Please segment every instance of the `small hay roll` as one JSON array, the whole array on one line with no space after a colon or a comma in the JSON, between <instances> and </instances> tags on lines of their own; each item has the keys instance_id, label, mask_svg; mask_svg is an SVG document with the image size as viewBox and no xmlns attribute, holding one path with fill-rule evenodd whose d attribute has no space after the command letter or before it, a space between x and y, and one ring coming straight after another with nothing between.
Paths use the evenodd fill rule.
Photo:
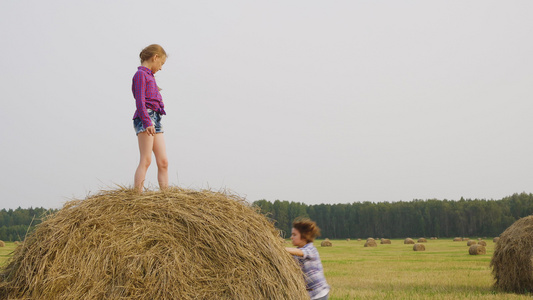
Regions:
<instances>
[{"instance_id":1,"label":"small hay roll","mask_svg":"<svg viewBox=\"0 0 533 300\"><path fill-rule=\"evenodd\" d=\"M384 244L391 244L391 240L389 239L381 239L381 242L379 243Z\"/></svg>"},{"instance_id":2,"label":"small hay roll","mask_svg":"<svg viewBox=\"0 0 533 300\"><path fill-rule=\"evenodd\" d=\"M364 247L377 247L377 244L375 240L374 239L370 239L366 241L364 245Z\"/></svg>"},{"instance_id":3,"label":"small hay roll","mask_svg":"<svg viewBox=\"0 0 533 300\"><path fill-rule=\"evenodd\" d=\"M518 220L509 227L500 235L500 239L495 243L494 252L490 264L495 281L495 288L502 291L518 293L528 293L533 291L533 265L532 261L533 237L533 216L528 216Z\"/></svg>"},{"instance_id":4,"label":"small hay roll","mask_svg":"<svg viewBox=\"0 0 533 300\"><path fill-rule=\"evenodd\" d=\"M413 250L416 251L425 251L425 245L421 243L416 243L415 245L414 243Z\"/></svg>"},{"instance_id":5,"label":"small hay roll","mask_svg":"<svg viewBox=\"0 0 533 300\"><path fill-rule=\"evenodd\" d=\"M486 254L486 248L483 246L479 244L473 244L469 249L469 254L471 255L475 255Z\"/></svg>"},{"instance_id":6,"label":"small hay roll","mask_svg":"<svg viewBox=\"0 0 533 300\"><path fill-rule=\"evenodd\" d=\"M414 240L410 238L407 238L404 240L404 244L415 244Z\"/></svg>"},{"instance_id":7,"label":"small hay roll","mask_svg":"<svg viewBox=\"0 0 533 300\"><path fill-rule=\"evenodd\" d=\"M500 237L494 237L493 240L494 243L497 243L500 239Z\"/></svg>"},{"instance_id":8,"label":"small hay roll","mask_svg":"<svg viewBox=\"0 0 533 300\"><path fill-rule=\"evenodd\" d=\"M476 244L478 243L474 240L470 240L468 241L467 242L467 246L471 246Z\"/></svg>"},{"instance_id":9,"label":"small hay roll","mask_svg":"<svg viewBox=\"0 0 533 300\"><path fill-rule=\"evenodd\" d=\"M427 241L427 239L423 238L419 238L417 242L420 243L428 242Z\"/></svg>"},{"instance_id":10,"label":"small hay roll","mask_svg":"<svg viewBox=\"0 0 533 300\"><path fill-rule=\"evenodd\" d=\"M272 223L255 208L238 196L223 193L170 188L161 192L149 191L139 195L133 189L121 189L101 192L84 200L75 200L67 202L62 209L37 226L25 240L24 247L18 247L7 265L0 272L0 299L254 299L309 299L300 267L285 249L284 241Z\"/></svg>"},{"instance_id":11,"label":"small hay roll","mask_svg":"<svg viewBox=\"0 0 533 300\"><path fill-rule=\"evenodd\" d=\"M455 242L462 241L462 238L458 237L456 237L452 240Z\"/></svg>"},{"instance_id":12,"label":"small hay roll","mask_svg":"<svg viewBox=\"0 0 533 300\"><path fill-rule=\"evenodd\" d=\"M357 241L362 241L361 238L358 238Z\"/></svg>"},{"instance_id":13,"label":"small hay roll","mask_svg":"<svg viewBox=\"0 0 533 300\"><path fill-rule=\"evenodd\" d=\"M5 242L4 242L0 240L0 247L5 247Z\"/></svg>"},{"instance_id":14,"label":"small hay roll","mask_svg":"<svg viewBox=\"0 0 533 300\"><path fill-rule=\"evenodd\" d=\"M347 238L346 241L350 241L350 238Z\"/></svg>"},{"instance_id":15,"label":"small hay roll","mask_svg":"<svg viewBox=\"0 0 533 300\"><path fill-rule=\"evenodd\" d=\"M482 240L483 241L479 241L478 244L479 245L485 246L486 247L487 246L486 242Z\"/></svg>"},{"instance_id":16,"label":"small hay roll","mask_svg":"<svg viewBox=\"0 0 533 300\"><path fill-rule=\"evenodd\" d=\"M321 242L321 246L324 247L332 247L332 244L330 240L329 239L325 239L325 240Z\"/></svg>"}]
</instances>

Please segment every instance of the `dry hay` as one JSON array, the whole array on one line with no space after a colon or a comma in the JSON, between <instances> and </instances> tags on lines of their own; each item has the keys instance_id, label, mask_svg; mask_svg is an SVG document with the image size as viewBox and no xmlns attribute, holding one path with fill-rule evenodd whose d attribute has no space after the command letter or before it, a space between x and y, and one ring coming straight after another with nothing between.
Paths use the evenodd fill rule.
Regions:
<instances>
[{"instance_id":1,"label":"dry hay","mask_svg":"<svg viewBox=\"0 0 533 300\"><path fill-rule=\"evenodd\" d=\"M478 243L474 240L470 240L467 242L467 246L471 246L476 244Z\"/></svg>"},{"instance_id":2,"label":"dry hay","mask_svg":"<svg viewBox=\"0 0 533 300\"><path fill-rule=\"evenodd\" d=\"M379 243L384 244L391 244L391 240L389 239L381 239L381 242Z\"/></svg>"},{"instance_id":3,"label":"dry hay","mask_svg":"<svg viewBox=\"0 0 533 300\"><path fill-rule=\"evenodd\" d=\"M0 247L5 247L5 242L0 240Z\"/></svg>"},{"instance_id":4,"label":"dry hay","mask_svg":"<svg viewBox=\"0 0 533 300\"><path fill-rule=\"evenodd\" d=\"M500 239L500 237L494 237L493 240L494 243L497 243Z\"/></svg>"},{"instance_id":5,"label":"dry hay","mask_svg":"<svg viewBox=\"0 0 533 300\"><path fill-rule=\"evenodd\" d=\"M414 240L410 238L407 238L404 240L404 244L415 244Z\"/></svg>"},{"instance_id":6,"label":"dry hay","mask_svg":"<svg viewBox=\"0 0 533 300\"><path fill-rule=\"evenodd\" d=\"M357 241L362 241L362 239L360 238L358 238Z\"/></svg>"},{"instance_id":7,"label":"dry hay","mask_svg":"<svg viewBox=\"0 0 533 300\"><path fill-rule=\"evenodd\" d=\"M458 237L456 237L452 240L455 242L460 241L462 241L462 238Z\"/></svg>"},{"instance_id":8,"label":"dry hay","mask_svg":"<svg viewBox=\"0 0 533 300\"><path fill-rule=\"evenodd\" d=\"M467 238L463 238L463 241L469 241L471 239Z\"/></svg>"},{"instance_id":9,"label":"dry hay","mask_svg":"<svg viewBox=\"0 0 533 300\"><path fill-rule=\"evenodd\" d=\"M533 237L533 216L528 216L518 220L509 227L500 235L500 239L495 245L493 256L490 264L495 281L495 287L500 290L518 293L525 293L533 291L533 265L532 261Z\"/></svg>"},{"instance_id":10,"label":"dry hay","mask_svg":"<svg viewBox=\"0 0 533 300\"><path fill-rule=\"evenodd\" d=\"M417 242L420 243L427 242L427 239L423 238L419 238Z\"/></svg>"},{"instance_id":11,"label":"dry hay","mask_svg":"<svg viewBox=\"0 0 533 300\"><path fill-rule=\"evenodd\" d=\"M425 245L420 243L416 243L415 245L414 243L413 250L416 251L425 251Z\"/></svg>"},{"instance_id":12,"label":"dry hay","mask_svg":"<svg viewBox=\"0 0 533 300\"><path fill-rule=\"evenodd\" d=\"M345 239L348 241L350 241L350 238Z\"/></svg>"},{"instance_id":13,"label":"dry hay","mask_svg":"<svg viewBox=\"0 0 533 300\"><path fill-rule=\"evenodd\" d=\"M432 237L429 239L433 240L437 240L439 238L435 237Z\"/></svg>"},{"instance_id":14,"label":"dry hay","mask_svg":"<svg viewBox=\"0 0 533 300\"><path fill-rule=\"evenodd\" d=\"M377 244L375 240L373 239L369 239L365 242L364 247L377 247Z\"/></svg>"},{"instance_id":15,"label":"dry hay","mask_svg":"<svg viewBox=\"0 0 533 300\"><path fill-rule=\"evenodd\" d=\"M39 225L16 250L9 262L0 272L0 299L309 299L301 270L293 258L285 249L283 240L271 222L243 199L234 195L209 191L199 191L171 188L162 192L148 191L140 195L128 188L102 192L87 199L68 201L62 209Z\"/></svg>"},{"instance_id":16,"label":"dry hay","mask_svg":"<svg viewBox=\"0 0 533 300\"><path fill-rule=\"evenodd\" d=\"M368 240L366 241L375 241L375 239L370 237L366 239Z\"/></svg>"},{"instance_id":17,"label":"dry hay","mask_svg":"<svg viewBox=\"0 0 533 300\"><path fill-rule=\"evenodd\" d=\"M469 254L471 255L475 255L486 254L486 250L485 246L478 244L473 244L469 249Z\"/></svg>"},{"instance_id":18,"label":"dry hay","mask_svg":"<svg viewBox=\"0 0 533 300\"><path fill-rule=\"evenodd\" d=\"M15 241L14 244L15 245L17 246L21 244L19 241Z\"/></svg>"},{"instance_id":19,"label":"dry hay","mask_svg":"<svg viewBox=\"0 0 533 300\"><path fill-rule=\"evenodd\" d=\"M321 246L324 247L331 247L332 245L331 241L329 239L325 239L325 240L321 242Z\"/></svg>"},{"instance_id":20,"label":"dry hay","mask_svg":"<svg viewBox=\"0 0 533 300\"><path fill-rule=\"evenodd\" d=\"M486 247L487 246L486 242L482 240L483 241L479 241L478 244L479 245L485 246Z\"/></svg>"}]
</instances>

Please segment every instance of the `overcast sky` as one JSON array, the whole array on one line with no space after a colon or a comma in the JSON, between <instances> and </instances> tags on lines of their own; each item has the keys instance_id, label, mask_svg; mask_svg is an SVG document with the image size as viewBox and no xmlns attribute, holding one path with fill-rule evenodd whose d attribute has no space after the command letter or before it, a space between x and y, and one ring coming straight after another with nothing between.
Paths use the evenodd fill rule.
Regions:
<instances>
[{"instance_id":1,"label":"overcast sky","mask_svg":"<svg viewBox=\"0 0 533 300\"><path fill-rule=\"evenodd\" d=\"M60 208L66 201L120 185L131 186L139 155L137 140L132 124L135 102L131 92L131 80L139 64L138 54L147 44L160 43L169 55L163 70L156 74L168 114L163 119L169 159L170 184L192 189L228 189L250 200L288 200L310 204L394 201L420 199L496 199L522 192L533 192L533 30L533 1L395 1L301 1L218 1L23 1L5 0L0 2L1 107L0 154L0 208L33 207ZM148 172L148 185L157 188L155 161Z\"/></svg>"}]
</instances>

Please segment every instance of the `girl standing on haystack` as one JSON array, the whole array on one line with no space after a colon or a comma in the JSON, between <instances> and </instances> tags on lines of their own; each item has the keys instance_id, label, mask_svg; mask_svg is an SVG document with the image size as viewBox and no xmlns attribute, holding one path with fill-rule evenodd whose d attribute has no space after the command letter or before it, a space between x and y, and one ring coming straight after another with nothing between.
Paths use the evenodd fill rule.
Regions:
<instances>
[{"instance_id":1,"label":"girl standing on haystack","mask_svg":"<svg viewBox=\"0 0 533 300\"><path fill-rule=\"evenodd\" d=\"M328 299L330 288L326 281L318 251L313 244L314 239L320 235L320 230L314 221L307 219L298 219L293 222L293 225L291 236L292 244L299 248L286 248L287 251L296 258L304 274L307 289L311 299L326 300Z\"/></svg>"},{"instance_id":2,"label":"girl standing on haystack","mask_svg":"<svg viewBox=\"0 0 533 300\"><path fill-rule=\"evenodd\" d=\"M151 163L152 151L155 156L158 169L158 180L160 189L166 189L168 186L168 162L164 137L163 136L163 128L161 124L161 116L166 114L164 109L164 105L160 91L155 81L154 74L162 69L167 57L165 50L160 45L152 44L143 49L140 53L140 58L141 64L133 77L132 90L136 103L136 109L133 119L134 128L136 132L138 139L140 154L140 161L135 173L134 182L135 190L142 194L146 173Z\"/></svg>"}]
</instances>

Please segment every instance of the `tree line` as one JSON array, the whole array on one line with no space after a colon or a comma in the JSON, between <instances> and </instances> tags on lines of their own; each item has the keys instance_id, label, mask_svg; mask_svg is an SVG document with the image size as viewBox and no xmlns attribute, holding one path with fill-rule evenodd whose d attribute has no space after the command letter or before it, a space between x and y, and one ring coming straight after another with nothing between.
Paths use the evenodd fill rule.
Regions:
<instances>
[{"instance_id":1,"label":"tree line","mask_svg":"<svg viewBox=\"0 0 533 300\"><path fill-rule=\"evenodd\" d=\"M356 202L349 204L327 204L309 205L299 202L258 200L252 203L258 206L261 212L271 218L277 228L288 238L290 234L293 220L298 217L307 217L317 222L322 231L322 238L336 239L373 237L378 238L431 237L492 237L500 235L503 231L518 219L533 214L533 194L521 193L506 197L499 200L470 199L450 200L439 200L435 199L392 202ZM34 208L24 209L20 208L13 210L0 209L0 240L7 241L22 241L27 233L32 231L42 220L46 215L58 211L41 208Z\"/></svg>"},{"instance_id":2,"label":"tree line","mask_svg":"<svg viewBox=\"0 0 533 300\"><path fill-rule=\"evenodd\" d=\"M5 241L22 241L27 233L32 231L36 225L41 223L43 218L48 214L55 212L56 211L43 208L35 208L23 209L19 207L15 210L11 209L8 210L4 209L0 210L0 240Z\"/></svg>"},{"instance_id":3,"label":"tree line","mask_svg":"<svg viewBox=\"0 0 533 300\"><path fill-rule=\"evenodd\" d=\"M307 217L315 221L321 229L322 238L338 239L353 238L365 238L370 237L383 238L428 237L493 237L498 236L508 227L517 220L533 213L533 194L517 193L499 200L470 199L450 200L439 200L435 199L392 202L356 202L349 204L327 204L309 205L302 203L277 200L273 202L265 200L259 200L254 202L264 214L275 222L275 226L288 238L290 234L293 220L298 217Z\"/></svg>"}]
</instances>

